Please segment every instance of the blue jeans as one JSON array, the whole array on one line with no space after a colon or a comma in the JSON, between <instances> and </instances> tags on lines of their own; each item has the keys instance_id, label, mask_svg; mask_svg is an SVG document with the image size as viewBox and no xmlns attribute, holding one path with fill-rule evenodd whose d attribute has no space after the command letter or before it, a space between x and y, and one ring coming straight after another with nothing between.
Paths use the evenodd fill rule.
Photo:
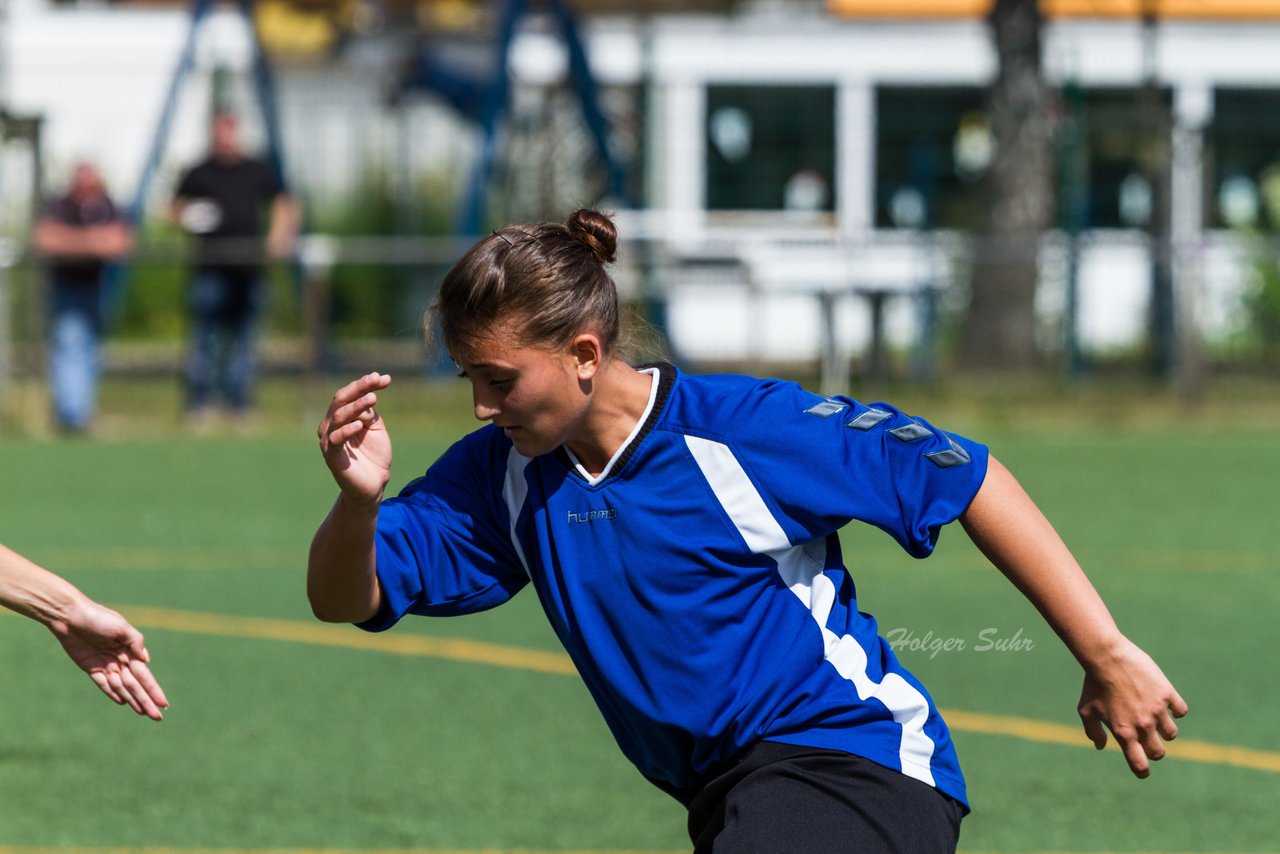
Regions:
<instances>
[{"instance_id":1,"label":"blue jeans","mask_svg":"<svg viewBox=\"0 0 1280 854\"><path fill-rule=\"evenodd\" d=\"M187 366L187 405L190 410L202 409L211 403L215 391L220 391L231 410L242 411L249 407L256 366L257 324L261 301L260 278L258 274L201 269L197 271L190 284L189 298L192 326L192 337Z\"/></svg>"},{"instance_id":2,"label":"blue jeans","mask_svg":"<svg viewBox=\"0 0 1280 854\"><path fill-rule=\"evenodd\" d=\"M54 277L51 289L51 317L49 362L50 382L55 416L61 429L82 430L87 428L96 410L98 381L101 368L100 350L103 322L101 282L82 282L68 281Z\"/></svg>"}]
</instances>

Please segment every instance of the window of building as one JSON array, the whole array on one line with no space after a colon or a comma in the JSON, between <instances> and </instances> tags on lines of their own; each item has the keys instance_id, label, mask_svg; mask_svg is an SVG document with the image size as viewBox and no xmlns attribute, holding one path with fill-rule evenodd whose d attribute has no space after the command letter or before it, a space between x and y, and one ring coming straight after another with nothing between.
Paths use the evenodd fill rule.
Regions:
<instances>
[{"instance_id":1,"label":"window of building","mask_svg":"<svg viewBox=\"0 0 1280 854\"><path fill-rule=\"evenodd\" d=\"M991 161L997 154L986 113L986 91L980 87L883 87L876 92L876 226L884 228L934 228L975 229L981 224L983 200L982 182ZM1077 169L1056 171L1053 177L1059 200L1072 199L1077 208L1062 214L1064 224L1069 215L1079 228L1146 228L1154 205L1148 165L1159 153L1154 147L1158 133L1137 89L1124 89L1096 89L1062 94L1060 106L1065 118L1077 117L1083 132L1074 155L1080 158ZM1071 174L1085 175L1083 192L1073 197L1062 183ZM1156 108L1167 110L1171 102L1169 91L1160 92ZM1060 159L1074 156L1064 147L1057 152Z\"/></svg>"},{"instance_id":2,"label":"window of building","mask_svg":"<svg viewBox=\"0 0 1280 854\"><path fill-rule=\"evenodd\" d=\"M1205 174L1207 196L1206 217L1212 227L1252 227L1280 229L1280 89L1230 89L1215 89L1213 121L1206 133Z\"/></svg>"},{"instance_id":3,"label":"window of building","mask_svg":"<svg viewBox=\"0 0 1280 854\"><path fill-rule=\"evenodd\" d=\"M762 211L791 210L809 212L829 212L835 210L835 90L833 86L708 86L706 130L707 174L706 200L709 211Z\"/></svg>"},{"instance_id":4,"label":"window of building","mask_svg":"<svg viewBox=\"0 0 1280 854\"><path fill-rule=\"evenodd\" d=\"M1152 178L1156 170L1168 168L1169 146L1168 125L1172 101L1170 89L1161 89L1150 102L1139 88L1099 88L1084 90L1067 90L1062 94L1061 109L1064 119L1082 121L1084 148L1078 155L1085 160L1078 172L1087 176L1087 188L1079 197L1080 210L1063 210L1061 222L1081 228L1108 229L1147 229L1154 211L1155 195ZM1058 177L1060 183L1075 171L1069 162L1074 153L1061 133L1059 157L1064 163ZM1067 205L1072 195L1059 183L1059 203Z\"/></svg>"},{"instance_id":5,"label":"window of building","mask_svg":"<svg viewBox=\"0 0 1280 854\"><path fill-rule=\"evenodd\" d=\"M875 226L883 228L946 228L969 229L977 226L981 203L979 184L995 151L984 112L984 91L978 87L882 87L876 91L876 161Z\"/></svg>"}]
</instances>

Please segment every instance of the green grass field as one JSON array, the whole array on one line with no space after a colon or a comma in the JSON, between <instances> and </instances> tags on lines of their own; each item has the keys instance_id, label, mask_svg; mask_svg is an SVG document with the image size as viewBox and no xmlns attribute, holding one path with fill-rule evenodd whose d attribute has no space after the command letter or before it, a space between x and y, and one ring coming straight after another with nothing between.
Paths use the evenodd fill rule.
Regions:
<instances>
[{"instance_id":1,"label":"green grass field","mask_svg":"<svg viewBox=\"0 0 1280 854\"><path fill-rule=\"evenodd\" d=\"M49 849L416 850L438 852L672 852L687 850L682 808L643 781L620 756L581 683L555 666L559 649L530 592L494 612L451 620L410 619L369 648L355 628L322 626L311 619L303 591L306 545L335 494L294 388L277 388L267 424L254 436L187 437L172 428L170 393L129 386L109 391L106 438L70 441L0 437L0 541L70 578L90 595L117 607L146 631L156 673L174 702L163 723L154 725L106 702L41 627L15 616L0 616L0 854ZM1125 631L1157 658L1191 705L1179 742L1146 782L1133 779L1116 751L1096 755L1077 728L1078 668L1027 603L977 554L958 527L946 531L934 557L916 563L876 530L849 530L845 539L862 606L900 636L962 639L965 650L899 652L951 716L975 811L965 822L961 849L970 852L1280 852L1280 666L1280 558L1276 557L1280 439L1273 420L1241 406L1187 425L1163 409L1145 417L1065 407L1033 416L950 400L909 402L922 416L987 441L1034 495L1082 560ZM467 422L466 402L455 392L405 381L384 408L396 442L395 488L421 471ZM982 638L1016 638L1020 649L982 649Z\"/></svg>"}]
</instances>

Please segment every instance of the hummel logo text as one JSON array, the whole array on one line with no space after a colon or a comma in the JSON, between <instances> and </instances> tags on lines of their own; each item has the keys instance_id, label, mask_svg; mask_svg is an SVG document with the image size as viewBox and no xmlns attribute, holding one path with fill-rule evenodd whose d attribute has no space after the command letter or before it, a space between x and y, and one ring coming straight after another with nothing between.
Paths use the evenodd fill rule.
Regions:
<instances>
[{"instance_id":1,"label":"hummel logo text","mask_svg":"<svg viewBox=\"0 0 1280 854\"><path fill-rule=\"evenodd\" d=\"M617 516L617 512L615 508L610 507L602 510L589 510L576 513L572 511L568 511L568 524L588 523L598 521L613 521Z\"/></svg>"}]
</instances>

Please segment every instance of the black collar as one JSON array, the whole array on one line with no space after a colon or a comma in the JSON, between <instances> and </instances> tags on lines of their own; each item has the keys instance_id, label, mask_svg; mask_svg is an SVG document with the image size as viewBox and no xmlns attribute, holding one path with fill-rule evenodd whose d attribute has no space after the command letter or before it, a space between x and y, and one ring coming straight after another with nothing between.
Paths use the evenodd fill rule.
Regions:
<instances>
[{"instance_id":1,"label":"black collar","mask_svg":"<svg viewBox=\"0 0 1280 854\"><path fill-rule=\"evenodd\" d=\"M640 429L627 445L622 455L611 468L605 480L613 477L623 470L635 451L659 420L665 408L666 401L675 382L677 371L673 365L661 361L642 364L635 367L637 371L656 369L658 386L653 405ZM564 446L560 446L555 453L573 475L585 481L586 479Z\"/></svg>"}]
</instances>

